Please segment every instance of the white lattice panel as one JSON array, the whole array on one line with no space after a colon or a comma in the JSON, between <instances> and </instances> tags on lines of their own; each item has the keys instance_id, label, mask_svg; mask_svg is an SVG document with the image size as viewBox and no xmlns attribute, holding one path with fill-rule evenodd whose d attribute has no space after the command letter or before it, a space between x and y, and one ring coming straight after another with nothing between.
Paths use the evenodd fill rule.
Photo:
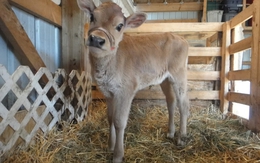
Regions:
<instances>
[{"instance_id":1,"label":"white lattice panel","mask_svg":"<svg viewBox=\"0 0 260 163\"><path fill-rule=\"evenodd\" d=\"M52 129L55 124L61 120L66 120L70 121L73 120L82 121L86 115L88 107L91 101L91 79L90 75L84 72L80 73L74 70L70 74L66 74L65 70L59 69L53 74L46 68L42 68L34 75L28 66L20 66L11 76L3 65L0 65L0 156L3 155L13 148L14 148L19 144L25 144L26 147L40 130L45 134ZM22 79L27 79L26 86L23 88L18 84ZM44 77L48 79L46 84L42 84L42 80ZM10 103L10 98L13 101Z\"/></svg>"}]
</instances>

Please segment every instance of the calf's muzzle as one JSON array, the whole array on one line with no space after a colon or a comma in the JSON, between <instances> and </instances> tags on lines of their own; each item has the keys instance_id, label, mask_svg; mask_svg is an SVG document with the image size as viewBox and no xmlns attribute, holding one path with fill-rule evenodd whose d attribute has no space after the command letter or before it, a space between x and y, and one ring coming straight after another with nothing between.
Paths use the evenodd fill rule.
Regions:
<instances>
[{"instance_id":1,"label":"calf's muzzle","mask_svg":"<svg viewBox=\"0 0 260 163\"><path fill-rule=\"evenodd\" d=\"M105 39L102 38L98 36L92 35L90 35L88 39L88 41L87 45L89 46L98 47L96 48L101 48L105 43Z\"/></svg>"}]
</instances>

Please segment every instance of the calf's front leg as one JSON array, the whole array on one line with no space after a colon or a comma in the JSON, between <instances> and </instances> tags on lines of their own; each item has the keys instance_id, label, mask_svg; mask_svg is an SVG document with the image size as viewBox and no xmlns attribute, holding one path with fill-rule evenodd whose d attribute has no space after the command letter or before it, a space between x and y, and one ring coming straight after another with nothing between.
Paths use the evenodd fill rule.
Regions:
<instances>
[{"instance_id":1,"label":"calf's front leg","mask_svg":"<svg viewBox=\"0 0 260 163\"><path fill-rule=\"evenodd\" d=\"M126 127L129 114L132 100L134 96L134 93L127 93L123 93L116 95L114 95L110 102L111 102L108 107L108 117L110 125L110 131L109 146L110 150L114 151L113 156L113 163L119 163L123 162L124 152L124 131Z\"/></svg>"},{"instance_id":2,"label":"calf's front leg","mask_svg":"<svg viewBox=\"0 0 260 163\"><path fill-rule=\"evenodd\" d=\"M110 128L109 135L109 140L108 145L109 151L114 152L116 137L115 127L113 121L113 112L114 108L113 103L113 98L108 98L106 99L107 107L107 113L109 125L109 130Z\"/></svg>"}]
</instances>

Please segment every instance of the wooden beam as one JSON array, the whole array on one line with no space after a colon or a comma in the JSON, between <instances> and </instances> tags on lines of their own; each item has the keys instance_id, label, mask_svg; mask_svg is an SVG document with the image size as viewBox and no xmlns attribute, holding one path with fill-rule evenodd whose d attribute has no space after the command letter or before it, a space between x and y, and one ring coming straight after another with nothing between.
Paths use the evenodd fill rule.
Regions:
<instances>
[{"instance_id":1,"label":"wooden beam","mask_svg":"<svg viewBox=\"0 0 260 163\"><path fill-rule=\"evenodd\" d=\"M173 33L183 37L187 40L205 40L215 34L215 32L205 32L201 31L199 32L171 32ZM151 33L147 32L137 33L132 32L130 33L126 33L129 35L143 35L150 34L161 33L159 32L155 32Z\"/></svg>"},{"instance_id":2,"label":"wooden beam","mask_svg":"<svg viewBox=\"0 0 260 163\"><path fill-rule=\"evenodd\" d=\"M214 61L215 57L203 57L197 56L199 57L191 56L188 58L188 64L212 64Z\"/></svg>"},{"instance_id":3,"label":"wooden beam","mask_svg":"<svg viewBox=\"0 0 260 163\"><path fill-rule=\"evenodd\" d=\"M202 22L207 22L207 0L204 0L203 5L203 9L202 18Z\"/></svg>"},{"instance_id":4,"label":"wooden beam","mask_svg":"<svg viewBox=\"0 0 260 163\"><path fill-rule=\"evenodd\" d=\"M188 71L188 80L204 81L213 81L220 80L220 72L218 71Z\"/></svg>"},{"instance_id":5,"label":"wooden beam","mask_svg":"<svg viewBox=\"0 0 260 163\"><path fill-rule=\"evenodd\" d=\"M61 56L62 62L62 66L67 70L65 71L70 72L72 70L79 70L84 71L82 70L90 71L85 67L87 66L88 58L86 52L84 41L84 38L88 29L88 24L84 24L87 22L87 18L82 10L81 12L76 1L77 0L63 0L62 3L62 19L63 17L62 24L62 58Z\"/></svg>"},{"instance_id":6,"label":"wooden beam","mask_svg":"<svg viewBox=\"0 0 260 163\"><path fill-rule=\"evenodd\" d=\"M220 47L190 47L189 50L189 56L213 56L217 57L221 56L221 54L222 48Z\"/></svg>"},{"instance_id":7,"label":"wooden beam","mask_svg":"<svg viewBox=\"0 0 260 163\"><path fill-rule=\"evenodd\" d=\"M36 71L40 69L40 67L46 67L43 61L33 45L25 31L17 18L15 14L12 10L8 0L0 0L0 29L4 32L2 32L10 43L14 49L16 53L15 54L20 56L17 58L23 58L21 59L26 61L24 62L29 65L32 70Z\"/></svg>"},{"instance_id":8,"label":"wooden beam","mask_svg":"<svg viewBox=\"0 0 260 163\"><path fill-rule=\"evenodd\" d=\"M254 13L253 17L252 32L253 40L252 44L251 65L251 81L250 96L251 106L250 110L248 128L255 132L260 132L260 99L260 54L260 27L259 29L260 21L260 2L259 0L255 0L253 3L253 13Z\"/></svg>"},{"instance_id":9,"label":"wooden beam","mask_svg":"<svg viewBox=\"0 0 260 163\"><path fill-rule=\"evenodd\" d=\"M221 80L221 88L220 101L221 103L220 108L223 114L226 114L228 111L229 102L226 98L227 94L229 90L229 81L227 77L227 75L230 70L230 54L228 48L230 44L231 40L230 38L231 34L230 22L226 22L223 26L223 32L222 51L222 55Z\"/></svg>"},{"instance_id":10,"label":"wooden beam","mask_svg":"<svg viewBox=\"0 0 260 163\"><path fill-rule=\"evenodd\" d=\"M234 102L247 105L250 105L250 95L248 94L237 93L233 92L229 92L227 95L228 102L229 101Z\"/></svg>"},{"instance_id":11,"label":"wooden beam","mask_svg":"<svg viewBox=\"0 0 260 163\"><path fill-rule=\"evenodd\" d=\"M222 28L223 22L213 22L211 23L145 23L139 27L137 28L133 28L126 30L127 33L148 32L154 32L152 33L159 32L202 32L200 31L207 32L219 32L223 30L223 26Z\"/></svg>"},{"instance_id":12,"label":"wooden beam","mask_svg":"<svg viewBox=\"0 0 260 163\"><path fill-rule=\"evenodd\" d=\"M250 80L250 70L235 70L237 71L232 71L228 72L228 79L231 80Z\"/></svg>"},{"instance_id":13,"label":"wooden beam","mask_svg":"<svg viewBox=\"0 0 260 163\"><path fill-rule=\"evenodd\" d=\"M149 23L166 23L181 22L199 22L199 20L197 19L165 19L163 20L147 20L144 22Z\"/></svg>"},{"instance_id":14,"label":"wooden beam","mask_svg":"<svg viewBox=\"0 0 260 163\"><path fill-rule=\"evenodd\" d=\"M218 39L218 32L215 33L215 34L210 37L206 39L206 46L208 47L212 46L212 43Z\"/></svg>"},{"instance_id":15,"label":"wooden beam","mask_svg":"<svg viewBox=\"0 0 260 163\"><path fill-rule=\"evenodd\" d=\"M230 20L230 27L231 29L240 24L244 22L250 18L252 17L253 11L253 5L250 5L250 6L246 8L246 9L239 13L233 18Z\"/></svg>"},{"instance_id":16,"label":"wooden beam","mask_svg":"<svg viewBox=\"0 0 260 163\"><path fill-rule=\"evenodd\" d=\"M252 36L249 37L244 39L238 42L231 44L229 47L230 54L238 53L238 52L251 48L252 42Z\"/></svg>"},{"instance_id":17,"label":"wooden beam","mask_svg":"<svg viewBox=\"0 0 260 163\"><path fill-rule=\"evenodd\" d=\"M192 91L188 92L189 99L194 100L219 100L219 91ZM165 96L162 91L158 90L141 90L136 94L135 99L141 99L150 100L154 99L161 100L165 99ZM104 99L104 95L99 91L97 90L93 90L92 93L92 99Z\"/></svg>"},{"instance_id":18,"label":"wooden beam","mask_svg":"<svg viewBox=\"0 0 260 163\"><path fill-rule=\"evenodd\" d=\"M29 13L46 21L59 27L63 26L62 25L61 16L61 7L55 4L53 1L49 0L9 0L11 4L12 5L17 7Z\"/></svg>"},{"instance_id":19,"label":"wooden beam","mask_svg":"<svg viewBox=\"0 0 260 163\"><path fill-rule=\"evenodd\" d=\"M203 5L202 3L194 2L186 2L184 3L169 3L165 4L163 3L159 3L141 4L137 4L136 9L136 11L141 12L163 12L180 11L199 11L203 9Z\"/></svg>"}]
</instances>

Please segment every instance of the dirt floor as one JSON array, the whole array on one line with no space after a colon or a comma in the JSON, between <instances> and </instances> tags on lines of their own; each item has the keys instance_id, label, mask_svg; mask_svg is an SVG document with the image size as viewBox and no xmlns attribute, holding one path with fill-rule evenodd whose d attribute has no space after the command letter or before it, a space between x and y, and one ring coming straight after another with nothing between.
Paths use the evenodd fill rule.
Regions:
<instances>
[{"instance_id":1,"label":"dirt floor","mask_svg":"<svg viewBox=\"0 0 260 163\"><path fill-rule=\"evenodd\" d=\"M259 136L249 131L241 124L241 120L228 117L223 118L218 109L211 105L204 107L191 106L191 113L188 123L188 128L187 145L183 147L176 145L176 139L169 139L166 137L168 116L167 109L163 103L158 105L148 101L138 102L133 103L128 123L125 134L125 162L134 163L164 163L171 162L182 163L186 162L199 163L220 163L224 162L237 163L251 162L253 163L260 162L260 140ZM72 163L109 163L112 159L112 153L108 152L107 148L108 136L108 126L106 114L106 104L97 100L89 111L86 119L84 122L77 124L62 123L51 131L50 134L44 137L39 135L34 143L27 150L18 150L4 162L27 163L61 163L65 162ZM179 114L177 110L176 115L176 129L179 129Z\"/></svg>"}]
</instances>

